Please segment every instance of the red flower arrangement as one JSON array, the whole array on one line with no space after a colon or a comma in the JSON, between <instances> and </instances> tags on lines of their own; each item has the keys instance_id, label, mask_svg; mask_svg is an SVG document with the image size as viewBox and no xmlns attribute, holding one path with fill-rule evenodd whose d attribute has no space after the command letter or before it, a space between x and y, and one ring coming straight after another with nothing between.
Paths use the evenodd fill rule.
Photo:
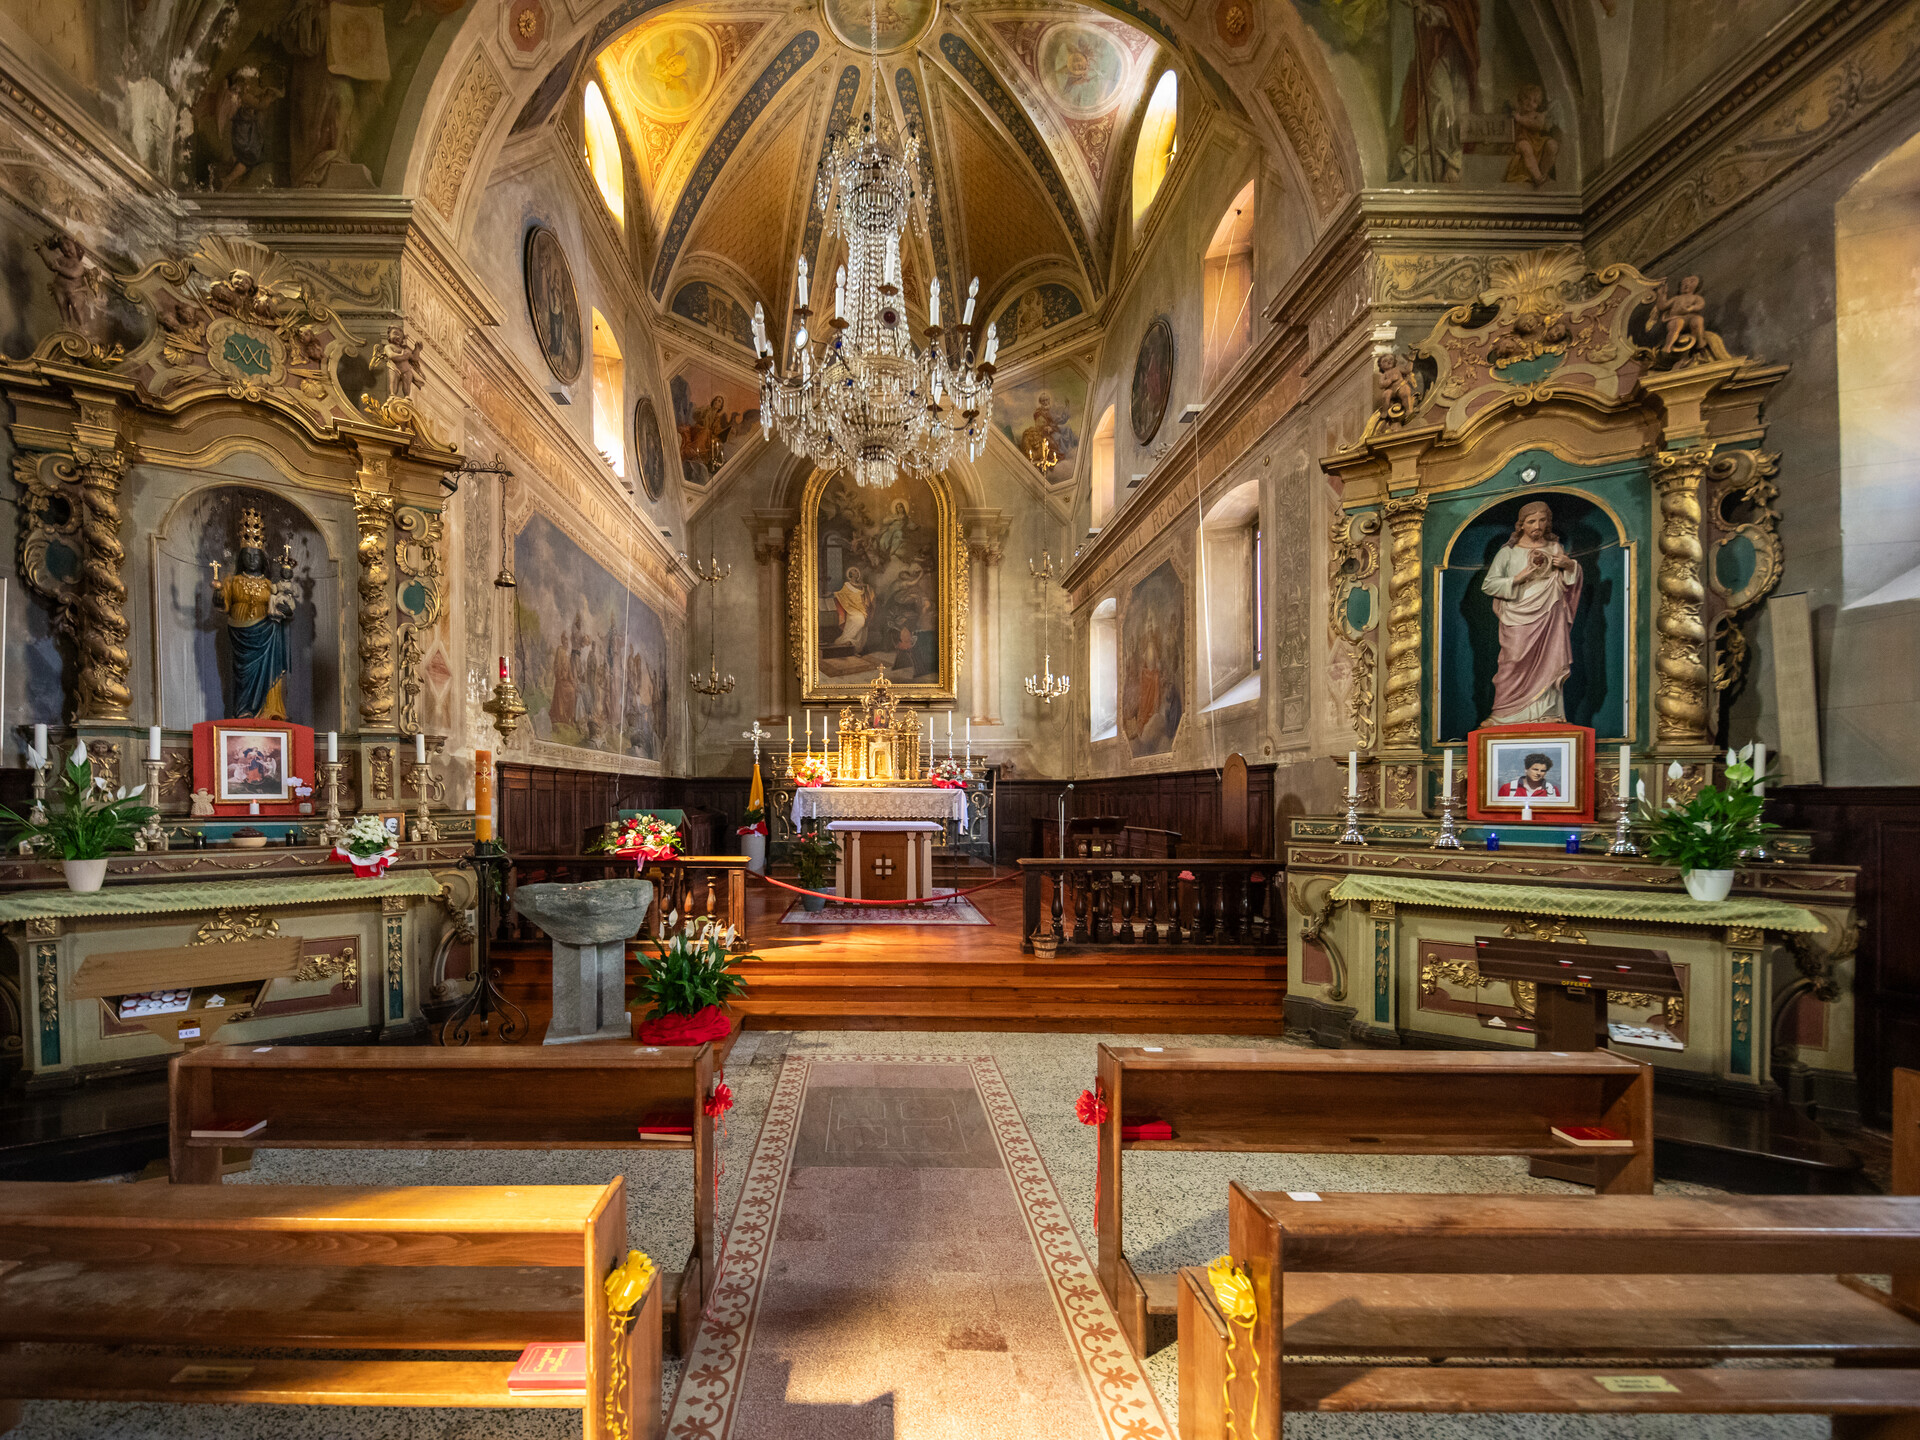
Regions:
<instances>
[{"instance_id":1,"label":"red flower arrangement","mask_svg":"<svg viewBox=\"0 0 1920 1440\"><path fill-rule=\"evenodd\" d=\"M613 853L634 855L639 862L668 860L680 853L682 841L678 827L655 816L643 815L619 822L609 833L606 849Z\"/></svg>"},{"instance_id":2,"label":"red flower arrangement","mask_svg":"<svg viewBox=\"0 0 1920 1440\"><path fill-rule=\"evenodd\" d=\"M965 789L965 772L960 762L950 758L932 765L927 776L928 783L934 788L949 789Z\"/></svg>"}]
</instances>

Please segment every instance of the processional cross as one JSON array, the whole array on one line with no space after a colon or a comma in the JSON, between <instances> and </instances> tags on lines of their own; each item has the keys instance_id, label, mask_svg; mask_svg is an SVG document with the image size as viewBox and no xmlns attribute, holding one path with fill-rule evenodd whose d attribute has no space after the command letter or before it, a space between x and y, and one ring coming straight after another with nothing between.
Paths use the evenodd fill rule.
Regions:
<instances>
[{"instance_id":1,"label":"processional cross","mask_svg":"<svg viewBox=\"0 0 1920 1440\"><path fill-rule=\"evenodd\" d=\"M741 738L750 739L753 743L753 757L756 764L760 761L760 741L772 738L773 732L763 730L757 717L750 731L741 732Z\"/></svg>"}]
</instances>

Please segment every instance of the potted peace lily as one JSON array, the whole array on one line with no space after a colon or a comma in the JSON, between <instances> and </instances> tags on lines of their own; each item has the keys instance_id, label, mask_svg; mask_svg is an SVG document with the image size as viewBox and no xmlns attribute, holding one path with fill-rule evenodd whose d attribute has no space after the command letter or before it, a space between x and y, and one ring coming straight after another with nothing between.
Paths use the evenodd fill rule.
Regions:
<instances>
[{"instance_id":1,"label":"potted peace lily","mask_svg":"<svg viewBox=\"0 0 1920 1440\"><path fill-rule=\"evenodd\" d=\"M1755 775L1752 745L1728 751L1723 787L1704 786L1685 803L1670 795L1660 807L1650 805L1643 780L1637 787L1636 825L1646 833L1648 855L1655 861L1678 868L1689 895L1699 901L1718 902L1727 899L1742 854L1762 847L1767 836L1779 828L1761 819L1763 800L1754 787L1766 777ZM1668 778L1678 781L1685 772L1676 760L1669 766Z\"/></svg>"},{"instance_id":2,"label":"potted peace lily","mask_svg":"<svg viewBox=\"0 0 1920 1440\"><path fill-rule=\"evenodd\" d=\"M376 815L362 815L355 818L333 850L332 858L350 864L357 878L376 878L382 875L398 853L397 838Z\"/></svg>"},{"instance_id":3,"label":"potted peace lily","mask_svg":"<svg viewBox=\"0 0 1920 1440\"><path fill-rule=\"evenodd\" d=\"M78 893L97 892L103 884L110 851L133 849L137 834L157 812L137 803L146 786L128 791L122 786L109 795L107 779L93 775L91 759L83 743L76 743L58 778L58 794L44 821L38 822L0 806L0 819L14 827L9 846L23 839L34 850L60 857L69 889Z\"/></svg>"},{"instance_id":4,"label":"potted peace lily","mask_svg":"<svg viewBox=\"0 0 1920 1440\"><path fill-rule=\"evenodd\" d=\"M747 856L749 872L756 874L764 874L768 839L768 828L764 806L752 806L746 812L743 823L737 830L743 852Z\"/></svg>"},{"instance_id":5,"label":"potted peace lily","mask_svg":"<svg viewBox=\"0 0 1920 1440\"><path fill-rule=\"evenodd\" d=\"M703 919L690 928L672 929L665 942L654 942L655 956L643 959L644 970L633 980L634 998L628 1007L634 1015L635 1037L641 1043L651 1045L693 1045L723 1039L731 1032L733 1022L726 1012L727 1002L745 993L744 981L731 968L739 958L730 953L735 931ZM678 917L670 914L667 921L671 928Z\"/></svg>"},{"instance_id":6,"label":"potted peace lily","mask_svg":"<svg viewBox=\"0 0 1920 1440\"><path fill-rule=\"evenodd\" d=\"M803 824L797 832L791 846L791 852L796 868L799 885L806 891L821 891L829 880L832 868L839 860L839 842L831 833L822 829L819 820L815 818ZM826 904L825 894L808 894L801 897L806 911L819 912Z\"/></svg>"}]
</instances>

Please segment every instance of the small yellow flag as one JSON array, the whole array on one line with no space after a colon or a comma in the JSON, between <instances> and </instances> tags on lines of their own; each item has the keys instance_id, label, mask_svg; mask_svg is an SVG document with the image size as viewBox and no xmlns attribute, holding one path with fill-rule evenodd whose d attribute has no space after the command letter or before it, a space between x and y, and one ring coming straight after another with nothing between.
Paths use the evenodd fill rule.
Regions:
<instances>
[{"instance_id":1,"label":"small yellow flag","mask_svg":"<svg viewBox=\"0 0 1920 1440\"><path fill-rule=\"evenodd\" d=\"M764 808L764 792L762 778L759 764L756 760L754 767L749 800L749 809Z\"/></svg>"}]
</instances>

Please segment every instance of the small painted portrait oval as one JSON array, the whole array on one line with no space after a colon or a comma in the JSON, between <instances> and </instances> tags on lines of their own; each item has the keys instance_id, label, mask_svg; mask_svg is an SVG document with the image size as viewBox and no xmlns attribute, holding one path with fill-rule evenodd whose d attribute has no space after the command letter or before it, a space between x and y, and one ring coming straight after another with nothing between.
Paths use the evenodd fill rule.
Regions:
<instances>
[{"instance_id":1,"label":"small painted portrait oval","mask_svg":"<svg viewBox=\"0 0 1920 1440\"><path fill-rule=\"evenodd\" d=\"M937 8L936 0L854 0L825 0L822 9L836 38L849 47L863 51L874 45L882 54L896 52L918 41L931 27ZM873 25L878 22L877 46Z\"/></svg>"},{"instance_id":2,"label":"small painted portrait oval","mask_svg":"<svg viewBox=\"0 0 1920 1440\"><path fill-rule=\"evenodd\" d=\"M1038 67L1041 81L1050 96L1070 115L1087 118L1104 113L1116 99L1127 71L1127 56L1117 41L1103 30L1086 24L1068 23L1055 26L1044 35L1038 48Z\"/></svg>"},{"instance_id":3,"label":"small painted portrait oval","mask_svg":"<svg viewBox=\"0 0 1920 1440\"><path fill-rule=\"evenodd\" d=\"M583 339L579 304L572 273L558 236L547 226L536 226L528 233L525 250L524 278L530 318L538 344L555 378L568 386L580 377L583 357Z\"/></svg>"},{"instance_id":4,"label":"small painted portrait oval","mask_svg":"<svg viewBox=\"0 0 1920 1440\"><path fill-rule=\"evenodd\" d=\"M635 413L635 452L639 459L642 486L649 500L657 502L663 494L665 475L664 447L660 435L656 408L651 397L643 397L638 402Z\"/></svg>"},{"instance_id":5,"label":"small painted portrait oval","mask_svg":"<svg viewBox=\"0 0 1920 1440\"><path fill-rule=\"evenodd\" d=\"M1141 341L1132 378L1130 414L1132 432L1137 443L1143 447L1152 441L1162 426L1169 401L1174 370L1174 337L1168 317L1161 315L1151 321Z\"/></svg>"},{"instance_id":6,"label":"small painted portrait oval","mask_svg":"<svg viewBox=\"0 0 1920 1440\"><path fill-rule=\"evenodd\" d=\"M645 31L624 53L624 71L630 93L643 111L667 123L684 120L707 98L719 69L717 49L711 36L703 27L689 24L668 24Z\"/></svg>"}]
</instances>

